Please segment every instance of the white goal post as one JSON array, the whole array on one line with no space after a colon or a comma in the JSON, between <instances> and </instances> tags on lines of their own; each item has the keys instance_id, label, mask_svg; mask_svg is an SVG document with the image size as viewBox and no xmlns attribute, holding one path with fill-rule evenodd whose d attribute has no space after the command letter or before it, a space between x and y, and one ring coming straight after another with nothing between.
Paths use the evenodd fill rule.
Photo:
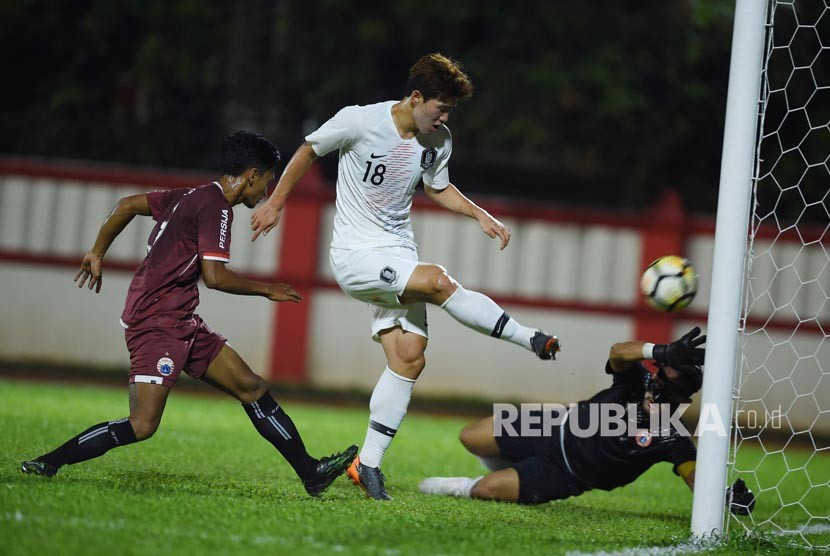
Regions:
<instances>
[{"instance_id":1,"label":"white goal post","mask_svg":"<svg viewBox=\"0 0 830 556\"><path fill-rule=\"evenodd\" d=\"M729 76L725 126L717 212L711 289L707 329L707 353L701 399L702 408L709 407L718 409L714 417L720 421L720 431L707 428L699 435L691 529L694 536L701 537L722 534L724 526L724 508L732 406L732 391L735 372L749 213L755 157L756 133L766 19L767 0L737 0L734 18L733 39Z\"/></svg>"},{"instance_id":2,"label":"white goal post","mask_svg":"<svg viewBox=\"0 0 830 556\"><path fill-rule=\"evenodd\" d=\"M720 539L730 533L730 526L752 535L786 536L788 545L830 549L830 72L830 2L823 0L736 0L707 332L708 336L691 530L696 539ZM757 495L752 515L726 517L726 486L738 477ZM761 410L761 428L748 427L743 415Z\"/></svg>"}]
</instances>

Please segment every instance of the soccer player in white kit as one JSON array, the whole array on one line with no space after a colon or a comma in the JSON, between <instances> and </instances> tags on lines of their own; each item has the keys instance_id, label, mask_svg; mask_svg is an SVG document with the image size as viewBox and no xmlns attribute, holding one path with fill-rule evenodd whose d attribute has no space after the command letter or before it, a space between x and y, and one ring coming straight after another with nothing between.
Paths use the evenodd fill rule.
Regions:
<instances>
[{"instance_id":1,"label":"soccer player in white kit","mask_svg":"<svg viewBox=\"0 0 830 556\"><path fill-rule=\"evenodd\" d=\"M252 214L253 240L277 226L289 193L317 157L339 150L335 219L330 258L336 281L349 296L373 305L372 337L382 345L388 363L370 398L370 418L364 446L347 473L372 499L389 500L380 469L382 458L406 413L414 383L424 368L427 342L426 303L436 304L465 326L524 347L543 359L553 359L560 346L557 337L520 325L489 297L462 287L441 265L419 262L410 217L414 189L423 180L426 195L446 209L476 219L487 236L499 239L502 250L510 243L510 229L467 198L449 181L448 164L452 151L452 137L446 125L451 108L472 95L472 84L457 62L434 52L419 59L410 70L406 96L401 100L344 108L310 135L293 155L270 198Z\"/></svg>"}]
</instances>

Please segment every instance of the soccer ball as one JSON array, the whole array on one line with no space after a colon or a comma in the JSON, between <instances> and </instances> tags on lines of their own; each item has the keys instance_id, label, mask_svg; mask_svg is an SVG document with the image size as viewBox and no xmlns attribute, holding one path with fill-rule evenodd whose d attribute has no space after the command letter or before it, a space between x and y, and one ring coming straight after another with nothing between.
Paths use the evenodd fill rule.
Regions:
<instances>
[{"instance_id":1,"label":"soccer ball","mask_svg":"<svg viewBox=\"0 0 830 556\"><path fill-rule=\"evenodd\" d=\"M669 255L658 258L649 265L642 274L640 285L646 301L651 307L663 312L672 312L679 311L687 307L695 297L698 287L698 277L696 271L690 261L682 257L674 255Z\"/></svg>"}]
</instances>

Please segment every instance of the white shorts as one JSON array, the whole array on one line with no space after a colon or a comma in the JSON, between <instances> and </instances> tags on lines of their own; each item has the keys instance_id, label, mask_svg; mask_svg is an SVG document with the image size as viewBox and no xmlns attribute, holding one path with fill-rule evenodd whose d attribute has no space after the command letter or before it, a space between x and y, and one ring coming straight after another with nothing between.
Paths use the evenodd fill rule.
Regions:
<instances>
[{"instance_id":1,"label":"white shorts","mask_svg":"<svg viewBox=\"0 0 830 556\"><path fill-rule=\"evenodd\" d=\"M383 330L399 326L404 330L427 338L426 306L423 302L406 305L401 304L399 299L419 262L417 252L412 249L401 247L384 247L355 250L331 248L330 253L330 263L336 281L343 291L353 298L370 304L373 312L371 327L372 339L379 341L378 333Z\"/></svg>"}]
</instances>

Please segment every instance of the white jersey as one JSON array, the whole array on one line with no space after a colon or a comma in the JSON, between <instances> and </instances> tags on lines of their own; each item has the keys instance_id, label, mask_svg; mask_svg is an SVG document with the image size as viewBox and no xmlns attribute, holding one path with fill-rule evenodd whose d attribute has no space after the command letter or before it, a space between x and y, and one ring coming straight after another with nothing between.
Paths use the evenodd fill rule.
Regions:
<instances>
[{"instance_id":1,"label":"white jersey","mask_svg":"<svg viewBox=\"0 0 830 556\"><path fill-rule=\"evenodd\" d=\"M391 110L396 101L389 101L371 105L345 107L318 129L305 138L319 157L339 148L336 208L331 248L360 249L387 246L401 246L416 249L410 217L412 198L416 187L422 179L427 186L441 191L449 185L448 163L452 149L450 132L446 127L429 134L419 134L409 140L401 138L392 118Z\"/></svg>"}]
</instances>

